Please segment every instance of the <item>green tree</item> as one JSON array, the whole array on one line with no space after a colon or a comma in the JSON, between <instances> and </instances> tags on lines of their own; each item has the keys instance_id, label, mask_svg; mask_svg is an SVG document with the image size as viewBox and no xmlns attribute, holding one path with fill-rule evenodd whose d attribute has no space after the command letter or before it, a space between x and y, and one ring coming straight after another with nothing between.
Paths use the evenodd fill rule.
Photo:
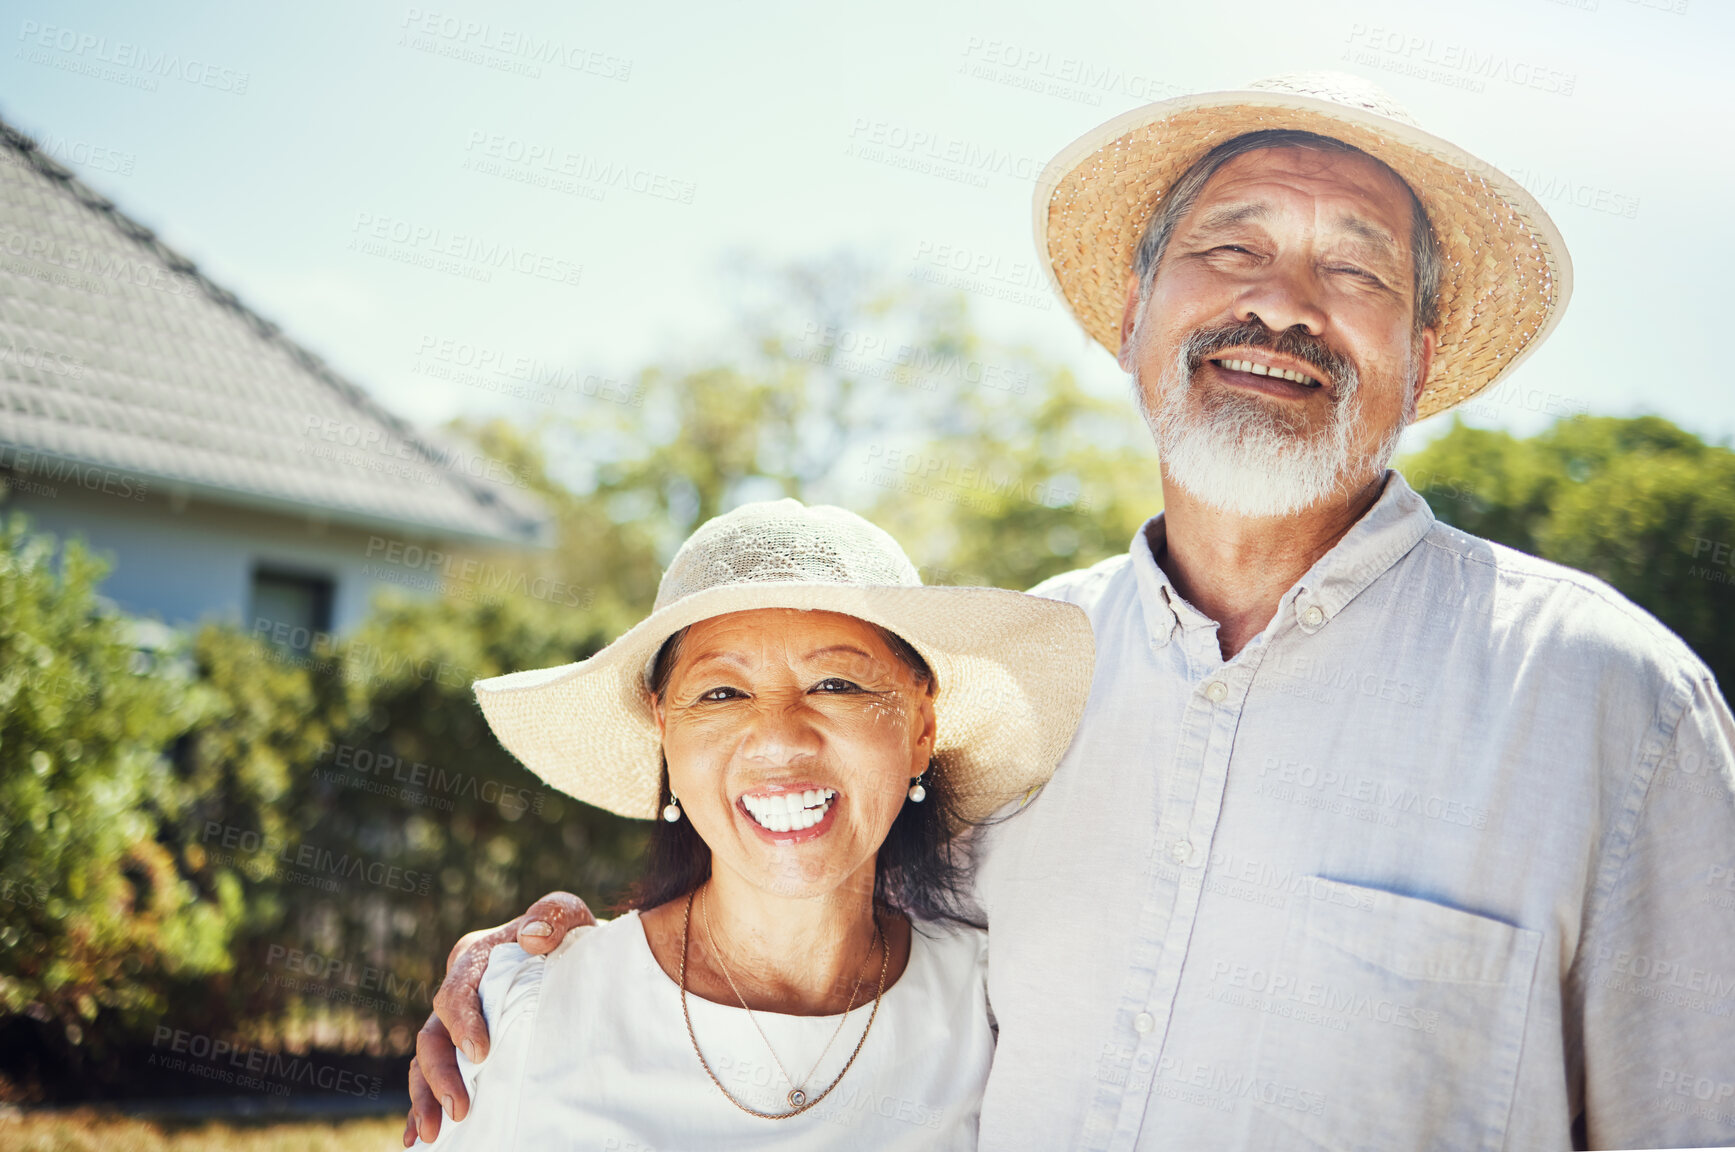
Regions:
<instances>
[{"instance_id":1,"label":"green tree","mask_svg":"<svg viewBox=\"0 0 1735 1152\"><path fill-rule=\"evenodd\" d=\"M497 421L454 428L531 477L558 512L559 541L552 565L610 607L611 634L649 610L662 564L697 524L745 500L790 496L853 507L896 534L930 581L1026 587L1050 575L1124 552L1137 525L1161 508L1160 478L1148 433L1127 398L1098 396L1030 350L991 339L978 331L964 297L893 282L845 259L777 269L751 268L739 288L741 341L706 358L647 366L634 381L645 407L597 404L580 415L546 419L528 430ZM584 469L551 476L548 460L583 461Z\"/></svg>"},{"instance_id":2,"label":"green tree","mask_svg":"<svg viewBox=\"0 0 1735 1152\"><path fill-rule=\"evenodd\" d=\"M1504 432L1475 429L1456 421L1444 435L1399 465L1441 519L1467 531L1582 570L1607 581L1679 634L1704 659L1728 694L1735 673L1735 451L1705 441L1655 415L1632 418L1576 416L1562 420L1536 436L1523 440Z\"/></svg>"},{"instance_id":3,"label":"green tree","mask_svg":"<svg viewBox=\"0 0 1735 1152\"><path fill-rule=\"evenodd\" d=\"M1127 400L1108 400L1083 390L1069 371L1022 359L1024 391L1002 395L980 390L957 399L960 411L947 434L921 442L907 453L883 453L865 469L878 491L866 514L897 536L925 572L927 582L1026 588L1058 573L1125 552L1137 527L1162 507L1160 474L1148 434Z\"/></svg>"}]
</instances>

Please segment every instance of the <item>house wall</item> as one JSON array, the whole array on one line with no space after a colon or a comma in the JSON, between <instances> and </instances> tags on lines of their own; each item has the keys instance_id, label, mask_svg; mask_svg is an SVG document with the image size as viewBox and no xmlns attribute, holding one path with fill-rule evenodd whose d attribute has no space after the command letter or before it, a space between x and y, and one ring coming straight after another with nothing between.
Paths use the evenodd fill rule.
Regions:
<instances>
[{"instance_id":1,"label":"house wall","mask_svg":"<svg viewBox=\"0 0 1735 1152\"><path fill-rule=\"evenodd\" d=\"M294 572L325 576L333 581L332 630L349 632L362 620L374 590L390 585L413 595L432 595L440 583L440 562L427 563L427 550L457 552L462 548L415 532L371 531L304 518L235 508L153 492L140 499L89 491L72 484L49 485L17 482L0 502L0 513L24 512L33 531L50 532L62 539L82 537L95 551L113 553L114 565L99 590L130 615L155 618L175 627L218 617L246 628L254 565L261 563Z\"/></svg>"}]
</instances>

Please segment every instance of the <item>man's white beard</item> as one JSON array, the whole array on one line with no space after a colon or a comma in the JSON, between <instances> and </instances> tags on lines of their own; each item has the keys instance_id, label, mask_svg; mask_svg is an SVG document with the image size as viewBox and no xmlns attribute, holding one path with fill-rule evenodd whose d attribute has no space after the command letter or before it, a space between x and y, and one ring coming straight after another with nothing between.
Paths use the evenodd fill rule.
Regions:
<instances>
[{"instance_id":1,"label":"man's white beard","mask_svg":"<svg viewBox=\"0 0 1735 1152\"><path fill-rule=\"evenodd\" d=\"M1310 435L1303 420L1293 419L1277 402L1234 390L1218 390L1195 397L1198 387L1187 368L1188 351L1185 345L1164 372L1161 407L1153 413L1136 369L1132 377L1139 407L1156 441L1166 476L1200 501L1225 512L1246 517L1285 517L1349 492L1350 481L1381 474L1396 448L1403 426L1413 417L1407 402L1405 417L1369 458L1351 459L1361 412L1359 380L1351 372L1348 379L1334 382L1327 425Z\"/></svg>"}]
</instances>

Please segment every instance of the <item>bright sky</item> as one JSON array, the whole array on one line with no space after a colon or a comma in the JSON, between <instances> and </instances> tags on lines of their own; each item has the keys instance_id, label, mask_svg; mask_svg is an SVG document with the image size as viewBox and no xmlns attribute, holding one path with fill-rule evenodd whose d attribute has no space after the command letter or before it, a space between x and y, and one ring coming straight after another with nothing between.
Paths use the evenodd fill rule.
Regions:
<instances>
[{"instance_id":1,"label":"bright sky","mask_svg":"<svg viewBox=\"0 0 1735 1152\"><path fill-rule=\"evenodd\" d=\"M1727 0L1313 0L1306 4L907 3L506 4L488 0L377 4L321 0L275 5L0 1L0 113L286 331L417 422L513 407L497 393L427 375L428 354L526 356L619 377L647 361L701 351L729 321L721 270L733 252L772 262L852 249L882 260L895 275L962 280L988 330L1041 347L1110 392L1124 379L1043 288L1030 234L1032 179L1061 146L1115 113L1181 92L1232 88L1277 72L1337 67L1378 81L1427 127L1508 170L1542 198L1570 245L1577 283L1564 324L1475 422L1530 432L1560 411L1658 412L1710 438L1735 438L1735 389L1715 360L1713 335L1729 322L1728 268L1735 245L1735 149L1728 148L1735 9ZM488 268L462 255L496 243L534 255L525 273ZM946 163L946 156L998 156L990 164ZM551 43L564 63L524 56ZM435 248L461 254L430 270Z\"/></svg>"}]
</instances>

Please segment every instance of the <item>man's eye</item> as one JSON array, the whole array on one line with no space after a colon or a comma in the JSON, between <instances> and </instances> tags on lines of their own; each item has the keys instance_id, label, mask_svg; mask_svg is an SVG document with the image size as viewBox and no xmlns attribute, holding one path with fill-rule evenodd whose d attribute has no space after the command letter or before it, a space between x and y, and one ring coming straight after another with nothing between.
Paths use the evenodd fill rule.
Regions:
<instances>
[{"instance_id":1,"label":"man's eye","mask_svg":"<svg viewBox=\"0 0 1735 1152\"><path fill-rule=\"evenodd\" d=\"M821 681L814 687L814 691L835 692L849 692L858 690L859 686L848 680L838 677L832 677Z\"/></svg>"},{"instance_id":2,"label":"man's eye","mask_svg":"<svg viewBox=\"0 0 1735 1152\"><path fill-rule=\"evenodd\" d=\"M1369 280L1375 280L1378 279L1370 273L1362 269L1351 266L1335 266L1327 269L1331 272L1346 274Z\"/></svg>"}]
</instances>

